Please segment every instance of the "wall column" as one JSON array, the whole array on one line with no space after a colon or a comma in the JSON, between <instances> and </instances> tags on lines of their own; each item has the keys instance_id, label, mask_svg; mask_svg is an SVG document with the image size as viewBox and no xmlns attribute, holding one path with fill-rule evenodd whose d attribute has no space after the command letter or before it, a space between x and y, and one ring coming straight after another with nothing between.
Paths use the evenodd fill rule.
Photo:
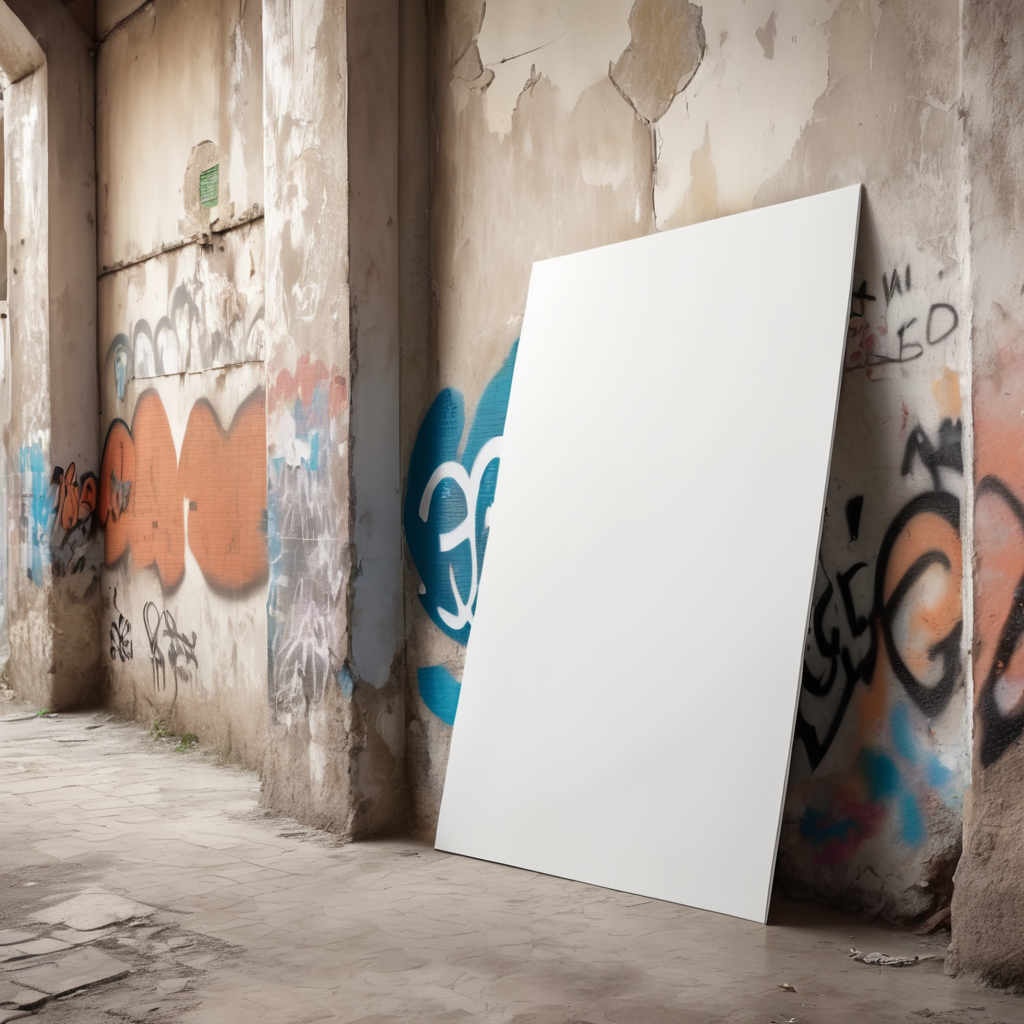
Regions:
<instances>
[{"instance_id":1,"label":"wall column","mask_svg":"<svg viewBox=\"0 0 1024 1024\"><path fill-rule=\"evenodd\" d=\"M5 222L7 231L11 361L8 367L7 477L9 568L7 591L11 655L8 680L17 692L40 707L61 708L96 702L101 696L100 548L94 518L98 456L96 333L96 210L94 140L94 69L88 36L58 0L13 0L0 6L0 60L5 72Z\"/></svg>"},{"instance_id":2,"label":"wall column","mask_svg":"<svg viewBox=\"0 0 1024 1024\"><path fill-rule=\"evenodd\" d=\"M263 12L267 273L266 318L269 588L268 607L268 689L270 725L263 791L269 805L354 838L387 829L401 809L404 712L396 667L401 638L397 391L397 19L391 3L328 6L317 10L282 0L265 0Z\"/></svg>"}]
</instances>

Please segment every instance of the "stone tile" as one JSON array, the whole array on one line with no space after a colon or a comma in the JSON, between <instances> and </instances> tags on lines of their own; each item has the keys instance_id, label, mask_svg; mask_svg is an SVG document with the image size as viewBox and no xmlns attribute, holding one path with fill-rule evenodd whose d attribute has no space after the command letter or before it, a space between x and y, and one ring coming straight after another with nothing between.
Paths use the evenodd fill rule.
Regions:
<instances>
[{"instance_id":1,"label":"stone tile","mask_svg":"<svg viewBox=\"0 0 1024 1024\"><path fill-rule=\"evenodd\" d=\"M31 932L24 931L13 929L0 929L0 947L18 944L35 939L37 935Z\"/></svg>"},{"instance_id":2,"label":"stone tile","mask_svg":"<svg viewBox=\"0 0 1024 1024\"><path fill-rule=\"evenodd\" d=\"M51 937L42 937L10 947L4 947L4 949L15 949L26 956L35 956L51 954L72 948L70 944Z\"/></svg>"},{"instance_id":3,"label":"stone tile","mask_svg":"<svg viewBox=\"0 0 1024 1024\"><path fill-rule=\"evenodd\" d=\"M59 996L78 989L124 977L130 970L129 965L99 950L86 948L71 952L57 962L23 970L18 975L18 983L38 990L52 996Z\"/></svg>"},{"instance_id":4,"label":"stone tile","mask_svg":"<svg viewBox=\"0 0 1024 1024\"><path fill-rule=\"evenodd\" d=\"M59 904L34 913L31 919L53 925L64 925L78 931L91 931L152 914L152 908L110 893L92 892L80 895Z\"/></svg>"},{"instance_id":5,"label":"stone tile","mask_svg":"<svg viewBox=\"0 0 1024 1024\"><path fill-rule=\"evenodd\" d=\"M0 1008L0 1024L6 1024L10 1022L26 1018L33 1015L23 1011L11 1009L4 1009Z\"/></svg>"},{"instance_id":6,"label":"stone tile","mask_svg":"<svg viewBox=\"0 0 1024 1024\"><path fill-rule=\"evenodd\" d=\"M25 994L28 990L11 982L0 979L0 1004L13 1003L20 995Z\"/></svg>"},{"instance_id":7,"label":"stone tile","mask_svg":"<svg viewBox=\"0 0 1024 1024\"><path fill-rule=\"evenodd\" d=\"M61 860L66 860L80 857L92 850L90 842L72 838L62 838L41 841L34 844L35 849L51 857Z\"/></svg>"}]
</instances>

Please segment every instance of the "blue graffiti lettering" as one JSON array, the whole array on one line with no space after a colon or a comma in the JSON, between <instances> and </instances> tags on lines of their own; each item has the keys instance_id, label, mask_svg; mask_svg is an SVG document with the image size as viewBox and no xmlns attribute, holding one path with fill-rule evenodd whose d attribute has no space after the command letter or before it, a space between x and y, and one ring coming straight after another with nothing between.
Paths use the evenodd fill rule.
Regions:
<instances>
[{"instance_id":1,"label":"blue graffiti lettering","mask_svg":"<svg viewBox=\"0 0 1024 1024\"><path fill-rule=\"evenodd\" d=\"M454 387L442 390L429 409L421 427L411 457L404 508L404 524L407 543L421 579L420 600L431 619L445 634L465 646L472 626L500 460L502 438L518 342L482 394L460 459L458 454L465 427L464 398Z\"/></svg>"}]
</instances>

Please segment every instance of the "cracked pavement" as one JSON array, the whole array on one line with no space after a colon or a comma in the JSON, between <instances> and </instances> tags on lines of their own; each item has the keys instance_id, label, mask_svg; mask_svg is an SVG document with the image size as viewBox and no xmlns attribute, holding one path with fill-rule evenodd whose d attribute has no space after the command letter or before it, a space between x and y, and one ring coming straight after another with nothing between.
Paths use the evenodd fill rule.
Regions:
<instances>
[{"instance_id":1,"label":"cracked pavement","mask_svg":"<svg viewBox=\"0 0 1024 1024\"><path fill-rule=\"evenodd\" d=\"M260 808L258 777L201 750L175 752L174 743L100 711L36 718L30 708L8 701L0 707L0 1008L0 1023L28 1011L44 1022L172 1021L187 1024L338 1022L349 1024L512 1022L519 1024L680 1024L867 1021L983 1024L1024 1022L1024 999L944 976L942 962L947 933L927 938L895 932L822 908L775 901L767 926L435 851L426 844L400 839L349 844ZM849 949L938 957L904 968L870 966L849 960Z\"/></svg>"}]
</instances>

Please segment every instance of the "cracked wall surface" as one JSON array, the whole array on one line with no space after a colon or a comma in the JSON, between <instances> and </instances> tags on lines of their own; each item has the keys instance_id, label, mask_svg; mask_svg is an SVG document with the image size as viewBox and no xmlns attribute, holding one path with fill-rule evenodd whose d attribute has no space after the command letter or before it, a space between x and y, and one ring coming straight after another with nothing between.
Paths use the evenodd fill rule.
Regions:
<instances>
[{"instance_id":1,"label":"cracked wall surface","mask_svg":"<svg viewBox=\"0 0 1024 1024\"><path fill-rule=\"evenodd\" d=\"M122 5L98 48L99 291L99 370L103 442L100 462L92 470L102 551L102 658L109 676L111 704L122 714L189 734L251 766L262 767L266 742L267 598L269 575L264 348L266 259L263 218L262 26L260 5L246 0L159 0L147 5Z\"/></svg>"},{"instance_id":2,"label":"cracked wall surface","mask_svg":"<svg viewBox=\"0 0 1024 1024\"><path fill-rule=\"evenodd\" d=\"M79 503L78 472L93 473L97 460L95 347L96 313L95 273L94 74L89 41L78 22L62 5L13 1L4 7L5 217L8 239L8 298L12 311L2 373L8 544L7 587L11 683L40 706L65 707L91 703L101 699L103 676L96 639L99 629L99 551L88 500ZM37 57L12 59L12 20Z\"/></svg>"},{"instance_id":3,"label":"cracked wall surface","mask_svg":"<svg viewBox=\"0 0 1024 1024\"><path fill-rule=\"evenodd\" d=\"M953 931L948 970L971 973L987 983L1024 986L1024 937L1020 924L1024 910L1020 879L1024 864L1024 801L1021 797L1024 774L1024 657L1020 648L1024 630L1024 475L1020 453L1024 437L1024 307L1020 271L1024 240L1021 229L1022 156L1020 76L1024 70L1020 7L1014 3L964 3L964 95L959 113L965 126L970 184L967 224L971 245L973 324L974 493L973 616L974 722L973 777L965 811L964 852L956 873L952 917Z\"/></svg>"},{"instance_id":4,"label":"cracked wall surface","mask_svg":"<svg viewBox=\"0 0 1024 1024\"><path fill-rule=\"evenodd\" d=\"M486 511L501 462L487 440L500 437L531 264L539 259L863 181L866 191L836 441L778 872L784 890L902 921L923 919L947 906L960 845L962 793L969 776L962 571L965 423L962 377L967 357L958 50L959 6L805 0L779 8L763 2L697 7L667 0L585 5L463 1L430 8L433 67L431 106L436 148L430 198L431 274L417 286L430 303L434 334L425 354L403 354L425 384L405 386L403 407L410 770L417 829L433 832L479 574L486 569ZM467 514L477 520L476 549L437 554L443 525ZM444 459L459 462L471 484L430 479ZM799 282L779 282L778 316L801 295ZM537 627L558 602L540 588ZM746 615L740 583L735 613L738 638ZM613 545L599 557L630 557Z\"/></svg>"}]
</instances>

